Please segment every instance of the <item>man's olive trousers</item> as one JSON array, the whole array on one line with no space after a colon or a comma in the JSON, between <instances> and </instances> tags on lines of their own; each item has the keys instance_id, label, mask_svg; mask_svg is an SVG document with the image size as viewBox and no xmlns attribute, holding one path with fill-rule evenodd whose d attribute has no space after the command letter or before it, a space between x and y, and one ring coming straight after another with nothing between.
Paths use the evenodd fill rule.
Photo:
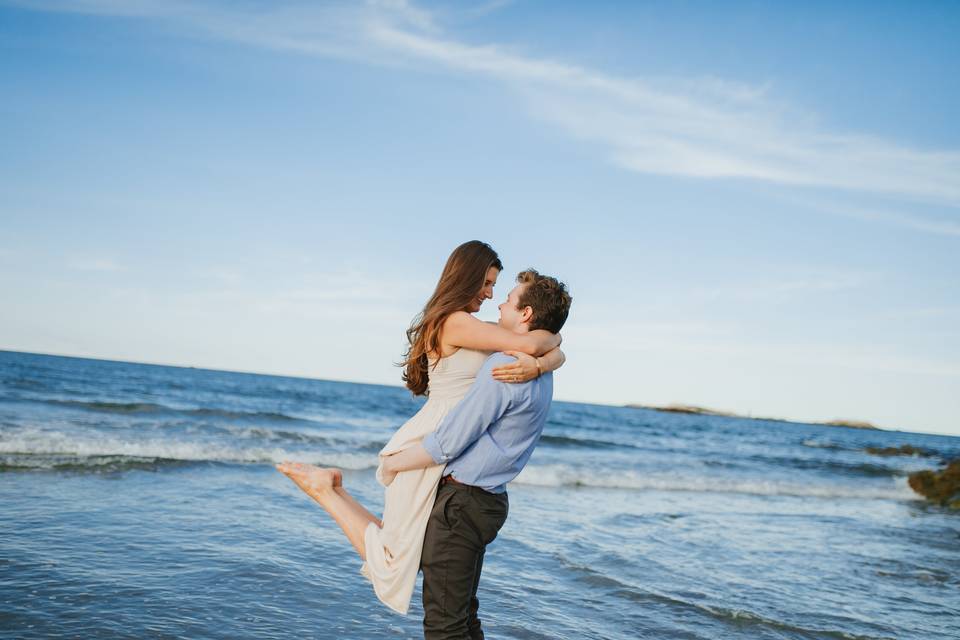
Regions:
<instances>
[{"instance_id":1,"label":"man's olive trousers","mask_svg":"<svg viewBox=\"0 0 960 640\"><path fill-rule=\"evenodd\" d=\"M506 519L508 511L507 493L493 494L476 487L444 481L439 488L426 530L421 561L423 580L424 640L482 640L484 636L477 613L479 605L477 592L486 546L494 540Z\"/></svg>"}]
</instances>

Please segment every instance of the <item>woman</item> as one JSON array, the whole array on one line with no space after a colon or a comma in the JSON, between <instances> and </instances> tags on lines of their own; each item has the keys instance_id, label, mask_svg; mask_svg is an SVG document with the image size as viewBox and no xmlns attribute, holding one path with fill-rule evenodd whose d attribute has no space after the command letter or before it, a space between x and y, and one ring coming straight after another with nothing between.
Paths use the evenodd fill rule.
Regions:
<instances>
[{"instance_id":1,"label":"woman","mask_svg":"<svg viewBox=\"0 0 960 640\"><path fill-rule=\"evenodd\" d=\"M493 351L504 351L518 358L516 362L493 370L494 377L505 382L524 382L563 365L559 336L540 329L521 335L474 317L485 299L490 299L502 266L495 250L481 241L471 241L458 246L449 257L433 294L407 333L410 346L405 358L403 379L414 395L429 395L422 409L400 428L381 451L377 477L382 484L382 459L412 446L437 427L453 406L465 395L486 357ZM443 467L439 465L400 473L386 488L382 521L356 502L342 486L342 473L336 469L321 469L311 465L285 462L277 467L322 505L342 529L364 562L361 572L371 580L378 598L398 613L407 613L419 566L425 529Z\"/></svg>"}]
</instances>

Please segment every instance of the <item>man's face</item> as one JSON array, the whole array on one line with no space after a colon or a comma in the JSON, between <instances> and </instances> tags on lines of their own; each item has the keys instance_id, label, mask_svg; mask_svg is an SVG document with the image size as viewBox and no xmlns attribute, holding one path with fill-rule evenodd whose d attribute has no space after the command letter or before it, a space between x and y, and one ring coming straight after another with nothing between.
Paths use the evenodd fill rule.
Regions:
<instances>
[{"instance_id":1,"label":"man's face","mask_svg":"<svg viewBox=\"0 0 960 640\"><path fill-rule=\"evenodd\" d=\"M519 304L519 299L523 292L526 284L518 284L509 293L506 301L499 305L500 316L498 324L502 327L512 331L517 331L523 323L523 310L517 308Z\"/></svg>"},{"instance_id":2,"label":"man's face","mask_svg":"<svg viewBox=\"0 0 960 640\"><path fill-rule=\"evenodd\" d=\"M487 272L483 286L476 296L469 304L466 310L470 313L475 313L479 311L483 302L487 299L493 298L493 290L500 272L496 267L490 267Z\"/></svg>"}]
</instances>

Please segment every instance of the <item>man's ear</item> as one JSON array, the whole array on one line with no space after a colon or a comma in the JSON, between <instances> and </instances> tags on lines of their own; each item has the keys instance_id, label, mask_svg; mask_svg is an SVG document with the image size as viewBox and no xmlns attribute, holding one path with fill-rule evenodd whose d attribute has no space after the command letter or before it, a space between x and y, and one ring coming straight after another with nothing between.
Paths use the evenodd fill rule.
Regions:
<instances>
[{"instance_id":1,"label":"man's ear","mask_svg":"<svg viewBox=\"0 0 960 640\"><path fill-rule=\"evenodd\" d=\"M528 323L532 320L533 316L533 310L531 306L525 306L521 312L521 323Z\"/></svg>"}]
</instances>

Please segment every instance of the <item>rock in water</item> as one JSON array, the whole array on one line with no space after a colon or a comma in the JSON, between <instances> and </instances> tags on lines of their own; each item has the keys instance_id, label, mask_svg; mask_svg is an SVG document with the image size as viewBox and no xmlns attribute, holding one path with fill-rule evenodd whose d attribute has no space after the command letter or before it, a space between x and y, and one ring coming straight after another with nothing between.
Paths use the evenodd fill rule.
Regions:
<instances>
[{"instance_id":1,"label":"rock in water","mask_svg":"<svg viewBox=\"0 0 960 640\"><path fill-rule=\"evenodd\" d=\"M928 499L942 506L949 506L953 508L960 508L960 459L950 462L945 468L939 471L925 470L911 474L908 481L911 488Z\"/></svg>"},{"instance_id":2,"label":"rock in water","mask_svg":"<svg viewBox=\"0 0 960 640\"><path fill-rule=\"evenodd\" d=\"M929 456L933 455L930 451L907 444L899 447L888 447L884 448L872 447L866 447L865 451L871 454L885 456L914 455L923 456Z\"/></svg>"}]
</instances>

